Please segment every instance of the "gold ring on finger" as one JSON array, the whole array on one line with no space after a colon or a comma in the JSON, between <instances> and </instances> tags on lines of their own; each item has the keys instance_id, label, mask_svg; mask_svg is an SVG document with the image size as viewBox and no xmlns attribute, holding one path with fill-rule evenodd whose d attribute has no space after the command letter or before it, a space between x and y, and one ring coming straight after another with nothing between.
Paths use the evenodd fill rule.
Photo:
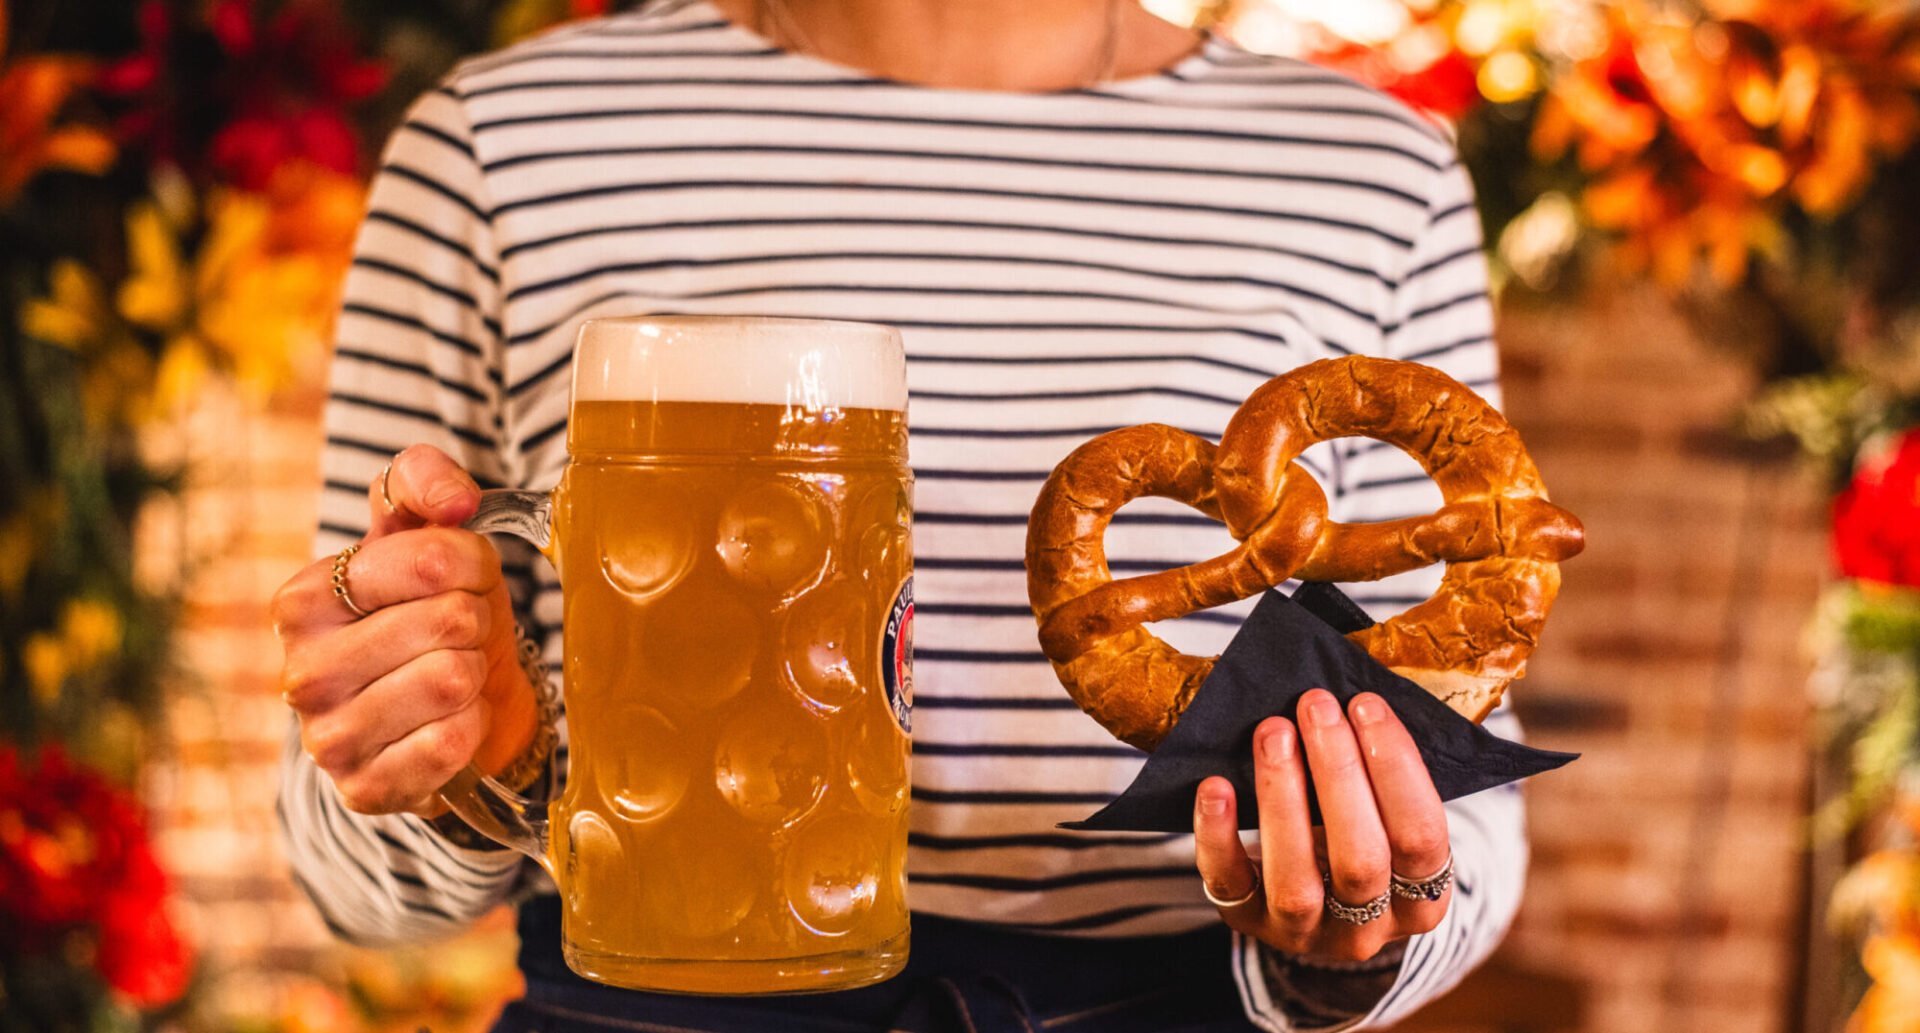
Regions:
<instances>
[{"instance_id":1,"label":"gold ring on finger","mask_svg":"<svg viewBox=\"0 0 1920 1033\"><path fill-rule=\"evenodd\" d=\"M1326 888L1325 897L1325 909L1337 919L1356 926L1363 926L1379 918L1386 913L1391 902L1392 892L1384 892L1360 905L1351 905L1339 900L1333 890L1330 873L1322 875Z\"/></svg>"},{"instance_id":2,"label":"gold ring on finger","mask_svg":"<svg viewBox=\"0 0 1920 1033\"><path fill-rule=\"evenodd\" d=\"M360 544L356 543L346 547L334 558L330 581L333 593L357 619L370 616L370 612L359 606L351 597L348 586L348 565L353 556L360 550Z\"/></svg>"},{"instance_id":3,"label":"gold ring on finger","mask_svg":"<svg viewBox=\"0 0 1920 1033\"><path fill-rule=\"evenodd\" d=\"M1437 873L1423 879L1407 879L1394 872L1391 877L1391 891L1396 895L1408 900L1430 902L1439 900L1453 882L1453 858L1450 852L1447 860Z\"/></svg>"},{"instance_id":4,"label":"gold ring on finger","mask_svg":"<svg viewBox=\"0 0 1920 1033\"><path fill-rule=\"evenodd\" d=\"M384 468L379 478L379 491L381 500L389 515L397 515L400 511L390 496L389 487L389 479L393 463L389 462Z\"/></svg>"}]
</instances>

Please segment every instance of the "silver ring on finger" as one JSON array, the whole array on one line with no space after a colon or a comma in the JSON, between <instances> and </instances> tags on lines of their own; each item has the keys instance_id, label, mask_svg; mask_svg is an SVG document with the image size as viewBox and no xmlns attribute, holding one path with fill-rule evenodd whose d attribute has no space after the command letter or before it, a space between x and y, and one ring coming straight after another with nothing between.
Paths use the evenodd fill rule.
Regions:
<instances>
[{"instance_id":1,"label":"silver ring on finger","mask_svg":"<svg viewBox=\"0 0 1920 1033\"><path fill-rule=\"evenodd\" d=\"M392 461L384 467L379 479L379 492L381 501L389 515L398 515L399 509L390 496L389 485L389 479L392 467Z\"/></svg>"},{"instance_id":2,"label":"silver ring on finger","mask_svg":"<svg viewBox=\"0 0 1920 1033\"><path fill-rule=\"evenodd\" d=\"M1223 910L1230 909L1248 904L1261 892L1261 879L1256 875L1251 881L1250 888L1241 897L1230 899L1223 899L1215 895L1207 880L1202 879L1203 893L1211 904Z\"/></svg>"},{"instance_id":3,"label":"silver ring on finger","mask_svg":"<svg viewBox=\"0 0 1920 1033\"><path fill-rule=\"evenodd\" d=\"M1424 879L1409 879L1392 872L1391 881L1391 893L1411 901L1438 901L1445 893L1453 881L1453 858L1450 852L1448 858L1438 872Z\"/></svg>"},{"instance_id":4,"label":"silver ring on finger","mask_svg":"<svg viewBox=\"0 0 1920 1033\"><path fill-rule=\"evenodd\" d=\"M1322 873L1326 889L1324 896L1326 911L1338 920L1357 926L1363 926L1381 917L1388 910L1392 896L1391 892L1384 892L1360 905L1353 905L1340 901L1333 891L1331 875Z\"/></svg>"},{"instance_id":5,"label":"silver ring on finger","mask_svg":"<svg viewBox=\"0 0 1920 1033\"><path fill-rule=\"evenodd\" d=\"M330 581L333 593L356 618L365 618L371 615L370 611L363 609L351 597L348 586L348 563L360 549L360 545L356 543L348 546L335 556L333 561Z\"/></svg>"}]
</instances>

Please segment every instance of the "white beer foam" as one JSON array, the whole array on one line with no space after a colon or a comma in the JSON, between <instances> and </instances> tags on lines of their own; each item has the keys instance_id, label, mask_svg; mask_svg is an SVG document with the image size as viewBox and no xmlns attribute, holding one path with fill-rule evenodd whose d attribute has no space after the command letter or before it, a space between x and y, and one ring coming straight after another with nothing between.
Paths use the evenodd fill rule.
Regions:
<instances>
[{"instance_id":1,"label":"white beer foam","mask_svg":"<svg viewBox=\"0 0 1920 1033\"><path fill-rule=\"evenodd\" d=\"M575 401L679 401L790 405L811 409L854 408L905 411L907 397L904 352L898 331L874 324L793 319L688 316L644 317L589 319L579 329L574 364L573 397Z\"/></svg>"}]
</instances>

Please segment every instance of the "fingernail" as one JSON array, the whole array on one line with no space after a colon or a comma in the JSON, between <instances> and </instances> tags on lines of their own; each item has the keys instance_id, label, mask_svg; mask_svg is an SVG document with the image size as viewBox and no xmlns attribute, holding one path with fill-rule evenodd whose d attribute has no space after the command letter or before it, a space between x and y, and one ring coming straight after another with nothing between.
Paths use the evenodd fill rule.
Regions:
<instances>
[{"instance_id":1,"label":"fingernail","mask_svg":"<svg viewBox=\"0 0 1920 1033\"><path fill-rule=\"evenodd\" d=\"M1372 693L1363 693L1355 697L1349 707L1349 712L1358 723L1369 725L1378 724L1384 717L1384 702Z\"/></svg>"},{"instance_id":2,"label":"fingernail","mask_svg":"<svg viewBox=\"0 0 1920 1033\"><path fill-rule=\"evenodd\" d=\"M1223 797L1216 795L1202 796L1200 807L1202 814L1207 816L1216 817L1226 814L1227 802Z\"/></svg>"},{"instance_id":3,"label":"fingernail","mask_svg":"<svg viewBox=\"0 0 1920 1033\"><path fill-rule=\"evenodd\" d=\"M1261 756L1270 762L1288 759L1292 756L1294 747L1292 730L1290 726L1282 722L1276 724L1263 734L1260 743Z\"/></svg>"},{"instance_id":4,"label":"fingernail","mask_svg":"<svg viewBox=\"0 0 1920 1033\"><path fill-rule=\"evenodd\" d=\"M1327 728L1335 727L1341 720L1341 709L1331 695L1322 694L1315 697L1308 704L1307 709L1309 721L1318 727Z\"/></svg>"},{"instance_id":5,"label":"fingernail","mask_svg":"<svg viewBox=\"0 0 1920 1033\"><path fill-rule=\"evenodd\" d=\"M451 503L471 489L458 478L448 478L444 480L427 495L425 500L428 507L439 508Z\"/></svg>"}]
</instances>

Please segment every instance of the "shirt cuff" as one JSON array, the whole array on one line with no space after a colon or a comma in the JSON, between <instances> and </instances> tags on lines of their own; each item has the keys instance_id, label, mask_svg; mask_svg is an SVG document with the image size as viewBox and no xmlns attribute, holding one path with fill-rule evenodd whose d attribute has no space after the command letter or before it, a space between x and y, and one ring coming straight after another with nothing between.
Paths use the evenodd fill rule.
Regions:
<instances>
[{"instance_id":1,"label":"shirt cuff","mask_svg":"<svg viewBox=\"0 0 1920 1033\"><path fill-rule=\"evenodd\" d=\"M449 811L430 819L421 819L423 825L435 835L441 844L453 852L478 859L502 853L512 853L511 848L496 842L475 829L454 812Z\"/></svg>"},{"instance_id":2,"label":"shirt cuff","mask_svg":"<svg viewBox=\"0 0 1920 1033\"><path fill-rule=\"evenodd\" d=\"M523 857L517 851L497 843L475 830L450 811L431 820L412 815L403 815L406 821L417 828L441 850L453 859L466 865L471 873L483 875L502 875L517 868Z\"/></svg>"},{"instance_id":3,"label":"shirt cuff","mask_svg":"<svg viewBox=\"0 0 1920 1033\"><path fill-rule=\"evenodd\" d=\"M1438 948L1449 941L1459 908L1451 906L1436 929L1401 941L1398 959L1382 957L1345 967L1326 963L1307 964L1276 951L1253 938L1237 932L1233 933L1233 974L1249 1021L1269 1033L1339 1033L1382 1026L1389 1015L1403 1017L1430 996L1452 985L1452 981L1440 977Z\"/></svg>"}]
</instances>

